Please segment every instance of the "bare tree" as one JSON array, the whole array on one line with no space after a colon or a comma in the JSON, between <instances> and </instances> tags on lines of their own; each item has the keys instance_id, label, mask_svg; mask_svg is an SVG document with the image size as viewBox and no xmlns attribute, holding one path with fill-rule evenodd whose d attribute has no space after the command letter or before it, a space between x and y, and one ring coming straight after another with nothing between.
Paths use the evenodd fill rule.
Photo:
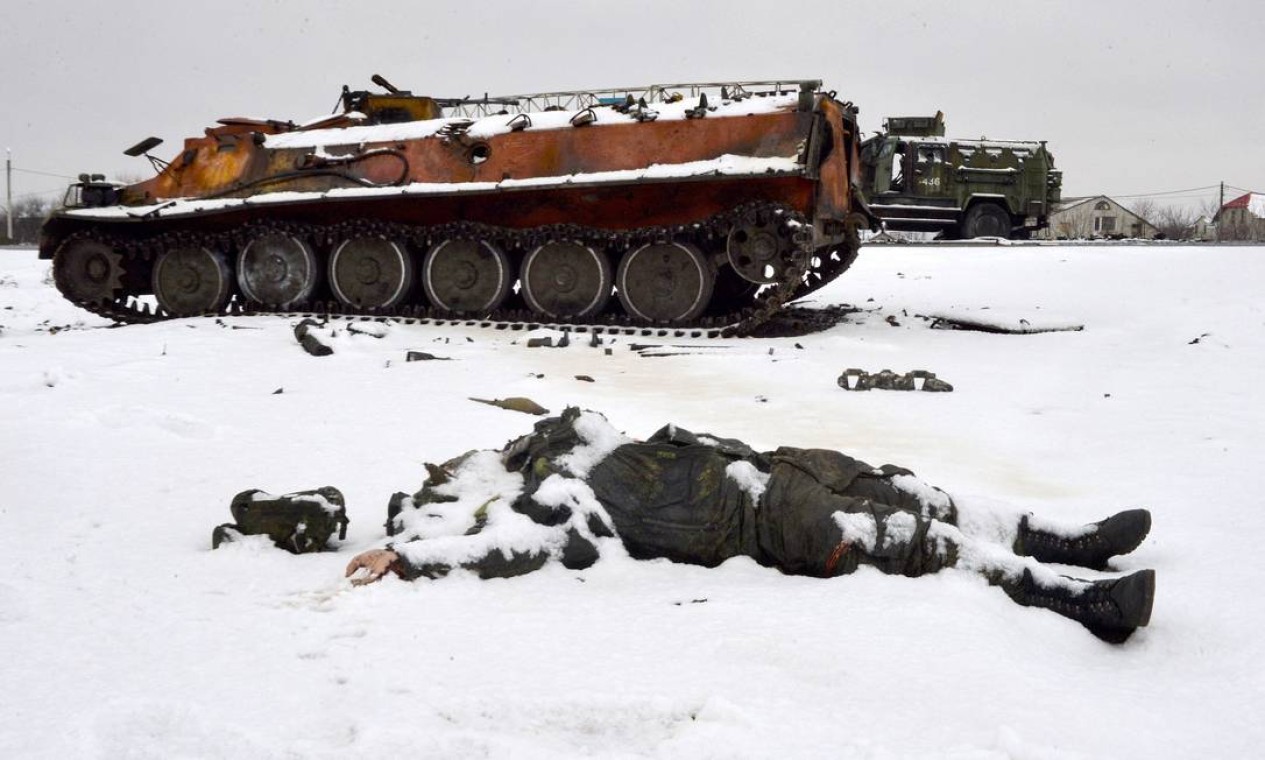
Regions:
<instances>
[{"instance_id":1,"label":"bare tree","mask_svg":"<svg viewBox=\"0 0 1265 760\"><path fill-rule=\"evenodd\" d=\"M51 210L53 203L48 198L36 195L37 196L31 196L19 201L14 204L14 213L15 219L28 218L43 218Z\"/></svg>"},{"instance_id":2,"label":"bare tree","mask_svg":"<svg viewBox=\"0 0 1265 760\"><path fill-rule=\"evenodd\" d=\"M1158 209L1155 213L1155 219L1151 222L1166 239L1181 240L1189 239L1192 235L1198 214L1195 210L1181 206L1169 206Z\"/></svg>"},{"instance_id":3,"label":"bare tree","mask_svg":"<svg viewBox=\"0 0 1265 760\"><path fill-rule=\"evenodd\" d=\"M1158 208L1154 199L1148 198L1142 198L1135 201L1130 205L1129 210L1136 215L1153 226L1158 227Z\"/></svg>"},{"instance_id":4,"label":"bare tree","mask_svg":"<svg viewBox=\"0 0 1265 760\"><path fill-rule=\"evenodd\" d=\"M33 243L38 240L39 230L52 207L52 200L36 195L17 200L13 205L13 239L5 242L14 243ZM3 211L0 211L0 239L7 230L7 218Z\"/></svg>"},{"instance_id":5,"label":"bare tree","mask_svg":"<svg viewBox=\"0 0 1265 760\"><path fill-rule=\"evenodd\" d=\"M1073 214L1061 218L1057 223L1055 232L1058 239L1081 240L1090 238L1093 234L1090 216L1083 214Z\"/></svg>"}]
</instances>

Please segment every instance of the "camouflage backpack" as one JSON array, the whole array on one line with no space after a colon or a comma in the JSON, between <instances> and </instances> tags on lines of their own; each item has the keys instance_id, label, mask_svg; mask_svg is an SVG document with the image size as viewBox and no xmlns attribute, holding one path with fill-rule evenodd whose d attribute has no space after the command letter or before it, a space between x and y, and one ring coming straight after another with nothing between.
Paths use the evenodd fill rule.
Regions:
<instances>
[{"instance_id":1,"label":"camouflage backpack","mask_svg":"<svg viewBox=\"0 0 1265 760\"><path fill-rule=\"evenodd\" d=\"M335 488L327 487L277 496L255 489L242 492L234 497L230 507L235 523L221 525L214 530L212 538L213 550L226 541L230 542L243 535L268 535L277 547L295 554L299 554L326 550L328 541L336 531L340 540L345 539L348 522L343 495Z\"/></svg>"}]
</instances>

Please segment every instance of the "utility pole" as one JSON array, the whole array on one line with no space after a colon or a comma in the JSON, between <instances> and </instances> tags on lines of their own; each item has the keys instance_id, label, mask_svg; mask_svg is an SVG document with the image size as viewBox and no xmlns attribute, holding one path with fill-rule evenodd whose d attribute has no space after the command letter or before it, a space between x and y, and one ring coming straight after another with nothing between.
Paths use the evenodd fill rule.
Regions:
<instances>
[{"instance_id":1,"label":"utility pole","mask_svg":"<svg viewBox=\"0 0 1265 760\"><path fill-rule=\"evenodd\" d=\"M11 243L13 240L13 212L11 186L11 176L12 172L11 161L11 149L6 148L6 198L7 242Z\"/></svg>"},{"instance_id":2,"label":"utility pole","mask_svg":"<svg viewBox=\"0 0 1265 760\"><path fill-rule=\"evenodd\" d=\"M1225 185L1224 181L1220 181L1220 187L1219 202L1218 209L1214 218L1216 222L1216 236L1217 242L1221 242L1222 238L1222 226L1224 222L1220 217L1224 205Z\"/></svg>"}]
</instances>

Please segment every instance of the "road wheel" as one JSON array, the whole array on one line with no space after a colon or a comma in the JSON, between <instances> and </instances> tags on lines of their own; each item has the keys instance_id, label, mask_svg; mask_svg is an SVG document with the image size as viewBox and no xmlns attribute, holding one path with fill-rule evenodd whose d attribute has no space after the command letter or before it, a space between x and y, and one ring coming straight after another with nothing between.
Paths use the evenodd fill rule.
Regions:
<instances>
[{"instance_id":1,"label":"road wheel","mask_svg":"<svg viewBox=\"0 0 1265 760\"><path fill-rule=\"evenodd\" d=\"M422 283L428 298L434 307L446 312L479 314L494 310L502 304L510 290L513 279L507 257L504 252L488 241L449 239L441 242L431 248L424 259Z\"/></svg>"},{"instance_id":2,"label":"road wheel","mask_svg":"<svg viewBox=\"0 0 1265 760\"><path fill-rule=\"evenodd\" d=\"M531 309L540 314L553 317L588 317L601 312L610 299L613 277L612 268L605 253L583 243L572 241L550 241L538 247L527 256L522 264L520 277L523 295Z\"/></svg>"},{"instance_id":3,"label":"road wheel","mask_svg":"<svg viewBox=\"0 0 1265 760\"><path fill-rule=\"evenodd\" d=\"M233 279L231 271L223 255L207 247L194 247L166 249L159 257L153 269L151 284L158 303L169 315L183 317L220 311L229 299Z\"/></svg>"},{"instance_id":4,"label":"road wheel","mask_svg":"<svg viewBox=\"0 0 1265 760\"><path fill-rule=\"evenodd\" d=\"M320 270L316 255L308 244L297 237L282 233L263 233L252 238L241 251L238 257L238 281L242 294L247 300L273 308L284 309L308 300L317 286Z\"/></svg>"},{"instance_id":5,"label":"road wheel","mask_svg":"<svg viewBox=\"0 0 1265 760\"><path fill-rule=\"evenodd\" d=\"M684 242L648 244L625 256L621 262L616 280L620 301L628 313L646 322L684 322L698 317L706 308L710 300L716 280L714 269L698 249Z\"/></svg>"},{"instance_id":6,"label":"road wheel","mask_svg":"<svg viewBox=\"0 0 1265 760\"><path fill-rule=\"evenodd\" d=\"M999 205L988 202L975 204L967 213L962 225L962 237L966 238L985 237L992 237L1009 238L1012 227L1012 223L1009 213Z\"/></svg>"},{"instance_id":7,"label":"road wheel","mask_svg":"<svg viewBox=\"0 0 1265 760\"><path fill-rule=\"evenodd\" d=\"M407 250L396 242L380 237L354 237L341 242L331 255L329 265L330 284L334 295L339 301L357 308L368 309L388 308L396 305L406 298L413 282L413 264Z\"/></svg>"},{"instance_id":8,"label":"road wheel","mask_svg":"<svg viewBox=\"0 0 1265 760\"><path fill-rule=\"evenodd\" d=\"M121 292L123 272L121 255L108 244L90 238L78 237L66 242L55 251L53 262L54 278L58 288L71 301L79 303L95 303L112 300Z\"/></svg>"}]
</instances>

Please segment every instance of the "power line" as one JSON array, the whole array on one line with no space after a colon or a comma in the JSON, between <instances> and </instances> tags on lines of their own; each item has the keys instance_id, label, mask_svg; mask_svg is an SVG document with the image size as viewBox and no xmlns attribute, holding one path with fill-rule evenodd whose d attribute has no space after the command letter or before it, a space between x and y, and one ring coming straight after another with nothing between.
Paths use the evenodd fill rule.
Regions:
<instances>
[{"instance_id":1,"label":"power line","mask_svg":"<svg viewBox=\"0 0 1265 760\"><path fill-rule=\"evenodd\" d=\"M1207 194L1203 194L1199 195L1169 196L1165 196L1164 200L1190 200L1207 199L1211 196ZM1113 199L1117 198L1137 198L1141 196L1110 196L1106 196Z\"/></svg>"},{"instance_id":2,"label":"power line","mask_svg":"<svg viewBox=\"0 0 1265 760\"><path fill-rule=\"evenodd\" d=\"M1185 194L1196 192L1217 190L1220 185L1211 185L1207 186L1178 190L1122 195L1118 195L1106 194L1112 198L1135 198L1154 197Z\"/></svg>"},{"instance_id":3,"label":"power line","mask_svg":"<svg viewBox=\"0 0 1265 760\"><path fill-rule=\"evenodd\" d=\"M30 192L13 196L13 201L19 201L31 198L56 194L60 194L65 192L65 188L59 188L42 191Z\"/></svg>"},{"instance_id":4,"label":"power line","mask_svg":"<svg viewBox=\"0 0 1265 760\"><path fill-rule=\"evenodd\" d=\"M1233 190L1243 194L1263 194L1258 191L1250 190L1226 184L1226 188L1229 190Z\"/></svg>"},{"instance_id":5,"label":"power line","mask_svg":"<svg viewBox=\"0 0 1265 760\"><path fill-rule=\"evenodd\" d=\"M78 178L72 176L27 169L17 167L13 167L13 171L29 174L42 176L73 180Z\"/></svg>"}]
</instances>

